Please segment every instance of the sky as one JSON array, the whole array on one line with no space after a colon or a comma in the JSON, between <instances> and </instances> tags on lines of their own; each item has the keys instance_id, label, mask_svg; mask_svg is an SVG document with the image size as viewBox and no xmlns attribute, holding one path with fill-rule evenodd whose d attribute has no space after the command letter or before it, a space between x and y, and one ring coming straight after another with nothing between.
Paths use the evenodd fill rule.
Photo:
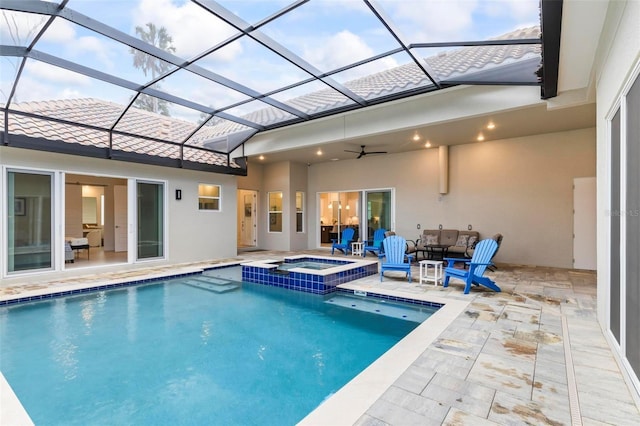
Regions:
<instances>
[{"instance_id":1,"label":"sky","mask_svg":"<svg viewBox=\"0 0 640 426\"><path fill-rule=\"evenodd\" d=\"M260 28L261 32L274 39L320 71L329 71L392 49L399 46L361 0L311 0L290 13ZM421 42L484 40L520 28L538 25L538 0L376 0L406 43ZM172 37L177 56L189 61L237 32L194 3L184 0L69 0L67 7L131 35L136 36L135 28L150 22L165 28ZM133 67L129 48L63 19L56 19L34 49L141 84L148 81L141 71ZM268 91L309 78L308 74L263 48L256 42L245 38L199 60L198 64L208 70L240 82L251 89L260 92ZM18 102L85 97L96 97L126 105L133 92L34 60L28 60L15 96ZM184 71L159 83L162 90L203 105L219 108L248 98L243 95ZM39 29L44 17L6 12L0 30L1 44L26 45L33 39L33 29ZM220 4L250 24L255 24L291 3L283 0L219 0ZM340 82L400 65L406 58L396 55L336 76ZM0 80L0 102L5 103L20 60L3 56ZM174 115L197 121L197 113L176 109Z\"/></svg>"}]
</instances>

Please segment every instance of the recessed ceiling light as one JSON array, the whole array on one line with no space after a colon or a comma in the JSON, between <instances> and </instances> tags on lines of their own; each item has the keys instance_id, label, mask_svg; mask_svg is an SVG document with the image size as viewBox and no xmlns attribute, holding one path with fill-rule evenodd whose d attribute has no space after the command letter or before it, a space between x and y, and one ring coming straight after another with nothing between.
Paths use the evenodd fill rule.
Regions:
<instances>
[{"instance_id":1,"label":"recessed ceiling light","mask_svg":"<svg viewBox=\"0 0 640 426\"><path fill-rule=\"evenodd\" d=\"M332 158L331 161L339 161L339 158Z\"/></svg>"},{"instance_id":2,"label":"recessed ceiling light","mask_svg":"<svg viewBox=\"0 0 640 426\"><path fill-rule=\"evenodd\" d=\"M318 149L316 153L319 157L320 156L324 154L323 153L321 149Z\"/></svg>"},{"instance_id":3,"label":"recessed ceiling light","mask_svg":"<svg viewBox=\"0 0 640 426\"><path fill-rule=\"evenodd\" d=\"M488 128L486 129L493 130L495 128L495 124L493 122L489 122L486 127Z\"/></svg>"},{"instance_id":4,"label":"recessed ceiling light","mask_svg":"<svg viewBox=\"0 0 640 426\"><path fill-rule=\"evenodd\" d=\"M259 158L259 160L264 160L265 157L262 155L260 155Z\"/></svg>"},{"instance_id":5,"label":"recessed ceiling light","mask_svg":"<svg viewBox=\"0 0 640 426\"><path fill-rule=\"evenodd\" d=\"M485 139L485 137L481 134L479 134L477 138L477 141L484 141Z\"/></svg>"},{"instance_id":6,"label":"recessed ceiling light","mask_svg":"<svg viewBox=\"0 0 640 426\"><path fill-rule=\"evenodd\" d=\"M431 146L430 140L429 142L428 140L425 144L426 149L427 148L430 148Z\"/></svg>"},{"instance_id":7,"label":"recessed ceiling light","mask_svg":"<svg viewBox=\"0 0 640 426\"><path fill-rule=\"evenodd\" d=\"M413 139L413 141L419 141L420 139L420 138L419 134L415 133L417 134L414 134Z\"/></svg>"}]
</instances>

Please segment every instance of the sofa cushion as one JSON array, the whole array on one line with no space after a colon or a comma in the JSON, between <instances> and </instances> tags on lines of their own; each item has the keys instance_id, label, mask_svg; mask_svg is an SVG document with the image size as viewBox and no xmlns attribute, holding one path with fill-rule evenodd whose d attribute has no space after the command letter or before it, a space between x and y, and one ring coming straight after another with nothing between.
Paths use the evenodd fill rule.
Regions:
<instances>
[{"instance_id":1,"label":"sofa cushion","mask_svg":"<svg viewBox=\"0 0 640 426\"><path fill-rule=\"evenodd\" d=\"M441 230L440 233L440 244L442 245L446 245L451 246L455 245L458 238L458 235L459 231L457 230L452 230L448 229L446 230Z\"/></svg>"}]
</instances>

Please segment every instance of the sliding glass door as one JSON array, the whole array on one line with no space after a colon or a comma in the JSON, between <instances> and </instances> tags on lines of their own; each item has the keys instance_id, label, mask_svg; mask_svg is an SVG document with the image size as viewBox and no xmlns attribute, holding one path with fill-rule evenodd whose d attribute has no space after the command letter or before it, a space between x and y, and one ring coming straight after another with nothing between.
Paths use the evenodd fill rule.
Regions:
<instances>
[{"instance_id":1,"label":"sliding glass door","mask_svg":"<svg viewBox=\"0 0 640 426\"><path fill-rule=\"evenodd\" d=\"M158 258L164 256L164 185L160 183L137 182L137 255L138 259Z\"/></svg>"},{"instance_id":2,"label":"sliding glass door","mask_svg":"<svg viewBox=\"0 0 640 426\"><path fill-rule=\"evenodd\" d=\"M344 228L349 227L354 228L355 232L354 237L357 240L364 238L360 233L361 203L361 192L325 192L319 194L320 226L320 237L321 245L330 246L332 240L340 238L341 233Z\"/></svg>"},{"instance_id":3,"label":"sliding glass door","mask_svg":"<svg viewBox=\"0 0 640 426\"><path fill-rule=\"evenodd\" d=\"M373 239L373 234L377 229L382 228L389 230L393 230L392 211L392 194L391 190L379 190L375 191L365 191L366 220L367 226L367 234L366 239L371 240Z\"/></svg>"},{"instance_id":4,"label":"sliding glass door","mask_svg":"<svg viewBox=\"0 0 640 426\"><path fill-rule=\"evenodd\" d=\"M6 213L7 221L7 272L9 273L21 271L52 268L53 263L52 236L53 223L52 202L53 175L46 173L7 171L7 209Z\"/></svg>"},{"instance_id":5,"label":"sliding glass door","mask_svg":"<svg viewBox=\"0 0 640 426\"><path fill-rule=\"evenodd\" d=\"M342 230L347 226L355 229L355 240L372 240L374 231L380 228L388 230L393 230L393 213L392 209L393 201L392 189L384 190L371 190L343 192L325 192L319 193L320 240L320 246L330 246L333 239L339 239Z\"/></svg>"}]
</instances>

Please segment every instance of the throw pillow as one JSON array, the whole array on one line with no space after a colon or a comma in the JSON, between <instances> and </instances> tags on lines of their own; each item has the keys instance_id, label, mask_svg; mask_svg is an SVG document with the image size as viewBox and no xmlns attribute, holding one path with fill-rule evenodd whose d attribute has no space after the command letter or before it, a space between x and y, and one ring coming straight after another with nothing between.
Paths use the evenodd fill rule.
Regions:
<instances>
[{"instance_id":1,"label":"throw pillow","mask_svg":"<svg viewBox=\"0 0 640 426\"><path fill-rule=\"evenodd\" d=\"M437 245L438 243L438 236L436 235L427 234L426 237L426 245Z\"/></svg>"},{"instance_id":2,"label":"throw pillow","mask_svg":"<svg viewBox=\"0 0 640 426\"><path fill-rule=\"evenodd\" d=\"M470 237L467 243L467 247L471 248L475 248L475 246L477 243L477 238L474 234L474 236L470 236Z\"/></svg>"},{"instance_id":3,"label":"throw pillow","mask_svg":"<svg viewBox=\"0 0 640 426\"><path fill-rule=\"evenodd\" d=\"M459 235L455 245L456 246L466 247L468 242L469 236L470 235Z\"/></svg>"}]
</instances>

